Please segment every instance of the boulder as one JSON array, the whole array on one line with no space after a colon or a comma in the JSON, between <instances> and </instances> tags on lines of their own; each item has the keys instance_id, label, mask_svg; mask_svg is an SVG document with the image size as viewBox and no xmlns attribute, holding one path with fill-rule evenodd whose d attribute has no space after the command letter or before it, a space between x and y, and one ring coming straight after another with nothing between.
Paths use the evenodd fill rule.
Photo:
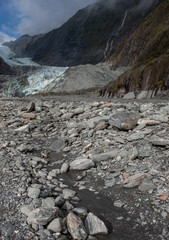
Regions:
<instances>
[{"instance_id":1,"label":"boulder","mask_svg":"<svg viewBox=\"0 0 169 240\"><path fill-rule=\"evenodd\" d=\"M79 217L72 213L69 213L67 217L67 224L68 230L71 235L73 239L78 240L86 240L87 238L87 233L82 221Z\"/></svg>"}]
</instances>

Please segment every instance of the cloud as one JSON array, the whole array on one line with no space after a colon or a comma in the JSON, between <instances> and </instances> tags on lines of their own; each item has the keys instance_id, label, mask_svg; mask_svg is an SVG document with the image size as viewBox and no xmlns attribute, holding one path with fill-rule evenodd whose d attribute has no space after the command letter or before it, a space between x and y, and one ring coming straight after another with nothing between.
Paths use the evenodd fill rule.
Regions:
<instances>
[{"instance_id":1,"label":"cloud","mask_svg":"<svg viewBox=\"0 0 169 240\"><path fill-rule=\"evenodd\" d=\"M7 42L9 41L16 40L12 37L11 37L3 32L0 31L0 46L3 42Z\"/></svg>"},{"instance_id":2,"label":"cloud","mask_svg":"<svg viewBox=\"0 0 169 240\"><path fill-rule=\"evenodd\" d=\"M60 26L74 14L77 10L95 2L97 0L12 0L12 4L10 5L11 9L19 22L18 23L15 30L15 33L20 34L30 34L34 35L36 34L45 33Z\"/></svg>"}]
</instances>

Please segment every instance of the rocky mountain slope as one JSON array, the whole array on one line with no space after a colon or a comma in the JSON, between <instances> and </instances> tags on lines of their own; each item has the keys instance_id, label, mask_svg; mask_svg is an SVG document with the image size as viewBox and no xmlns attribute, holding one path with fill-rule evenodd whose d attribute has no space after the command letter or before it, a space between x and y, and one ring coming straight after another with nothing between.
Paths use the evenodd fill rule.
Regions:
<instances>
[{"instance_id":1,"label":"rocky mountain slope","mask_svg":"<svg viewBox=\"0 0 169 240\"><path fill-rule=\"evenodd\" d=\"M102 94L108 93L112 95L118 92L120 96L123 95L127 92L138 92L141 90L154 90L154 95L160 89L164 90L169 89L169 0L164 1L156 8L142 21L134 32L130 36L127 40L123 41L120 45L111 56L109 60L114 68L121 66L126 67L130 67L130 69L121 76L119 78L117 82L110 84L102 90Z\"/></svg>"},{"instance_id":2,"label":"rocky mountain slope","mask_svg":"<svg viewBox=\"0 0 169 240\"><path fill-rule=\"evenodd\" d=\"M108 58L121 42L129 36L146 14L153 1L151 0L147 3L141 0L130 0L126 1L122 0L117 1L111 0L98 0L96 3L78 11L75 15L59 28L41 36L37 36L31 37L26 35L15 41L7 44L14 51L19 55L30 57L36 62L47 65L64 66L71 66L88 63L95 64Z\"/></svg>"}]
</instances>

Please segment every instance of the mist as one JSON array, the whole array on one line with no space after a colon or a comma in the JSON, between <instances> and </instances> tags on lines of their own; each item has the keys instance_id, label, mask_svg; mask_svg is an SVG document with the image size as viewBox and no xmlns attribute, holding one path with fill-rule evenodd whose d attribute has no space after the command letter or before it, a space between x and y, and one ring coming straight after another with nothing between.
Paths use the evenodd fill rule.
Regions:
<instances>
[{"instance_id":1,"label":"mist","mask_svg":"<svg viewBox=\"0 0 169 240\"><path fill-rule=\"evenodd\" d=\"M92 4L96 2L96 0L60 0L12 0L12 3L10 7L13 12L17 18L18 22L15 29L15 34L28 34L33 35L47 32L60 26L66 21L80 9L85 7L90 4Z\"/></svg>"}]
</instances>

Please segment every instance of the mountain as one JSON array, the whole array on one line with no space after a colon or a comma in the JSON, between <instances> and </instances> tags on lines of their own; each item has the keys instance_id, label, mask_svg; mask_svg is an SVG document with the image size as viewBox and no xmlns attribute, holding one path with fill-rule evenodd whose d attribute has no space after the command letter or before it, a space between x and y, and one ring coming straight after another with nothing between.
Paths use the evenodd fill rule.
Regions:
<instances>
[{"instance_id":1,"label":"mountain","mask_svg":"<svg viewBox=\"0 0 169 240\"><path fill-rule=\"evenodd\" d=\"M143 0L99 0L94 4L80 10L62 26L41 36L38 35L31 37L27 35L23 36L15 41L7 44L18 56L31 57L34 61L44 65L63 66L72 66L89 63L94 64L98 63L107 59L118 46L124 40L134 31L149 9L154 1L152 0L147 1Z\"/></svg>"},{"instance_id":2,"label":"mountain","mask_svg":"<svg viewBox=\"0 0 169 240\"><path fill-rule=\"evenodd\" d=\"M14 74L14 72L8 64L0 57L0 75L10 75Z\"/></svg>"},{"instance_id":3,"label":"mountain","mask_svg":"<svg viewBox=\"0 0 169 240\"><path fill-rule=\"evenodd\" d=\"M146 16L133 33L119 45L119 46L113 53L109 59L109 63L111 63L112 67L116 69L118 67L129 67L130 69L120 76L116 82L111 83L107 86L100 90L100 94L104 95L105 94L112 95L116 94L123 95L128 92L137 92L145 90L145 91L154 90L150 92L155 95L159 89L165 90L169 89L169 0L165 0Z\"/></svg>"}]
</instances>

